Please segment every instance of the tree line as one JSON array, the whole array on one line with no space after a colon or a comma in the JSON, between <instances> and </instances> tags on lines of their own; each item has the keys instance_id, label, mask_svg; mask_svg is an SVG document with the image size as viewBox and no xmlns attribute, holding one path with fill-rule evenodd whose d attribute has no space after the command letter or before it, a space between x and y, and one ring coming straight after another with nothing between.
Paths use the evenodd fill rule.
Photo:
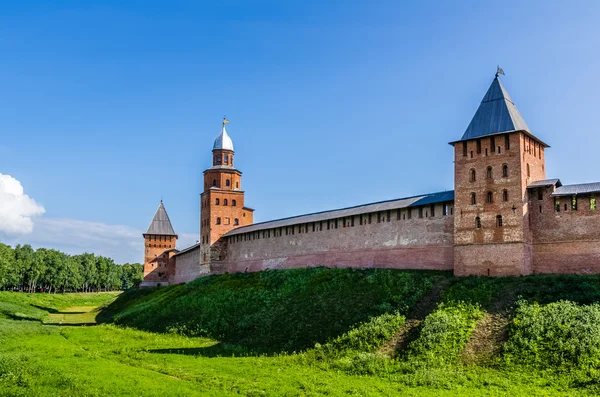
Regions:
<instances>
[{"instance_id":1,"label":"tree line","mask_svg":"<svg viewBox=\"0 0 600 397\"><path fill-rule=\"evenodd\" d=\"M68 255L57 250L41 248L35 250L29 245L17 245L13 248L0 242L0 290L11 290L29 292L93 292L126 289L139 285L143 277L143 267L140 263L119 265L109 258L88 253L77 255Z\"/></svg>"}]
</instances>

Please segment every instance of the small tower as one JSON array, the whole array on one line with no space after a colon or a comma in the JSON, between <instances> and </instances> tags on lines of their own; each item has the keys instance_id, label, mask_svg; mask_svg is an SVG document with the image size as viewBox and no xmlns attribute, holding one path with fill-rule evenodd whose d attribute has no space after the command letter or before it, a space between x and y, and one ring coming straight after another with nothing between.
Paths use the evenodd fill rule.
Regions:
<instances>
[{"instance_id":1,"label":"small tower","mask_svg":"<svg viewBox=\"0 0 600 397\"><path fill-rule=\"evenodd\" d=\"M144 287L154 286L158 284L167 285L171 282L174 275L174 260L171 258L176 251L176 244L178 237L174 231L167 213L161 199L160 204L147 230L143 235L144 239L144 280L141 286Z\"/></svg>"},{"instance_id":2,"label":"small tower","mask_svg":"<svg viewBox=\"0 0 600 397\"><path fill-rule=\"evenodd\" d=\"M233 143L224 126L230 122L224 118L221 131L214 142L212 153L213 166L204 171L204 190L200 197L201 210L200 215L201 261L202 265L210 261L210 246L226 233L235 228L253 223L253 209L244 206L244 192L241 188L241 172L234 168L234 148Z\"/></svg>"},{"instance_id":3,"label":"small tower","mask_svg":"<svg viewBox=\"0 0 600 397\"><path fill-rule=\"evenodd\" d=\"M534 181L546 179L545 164L545 150L548 146L532 134L498 77L503 72L499 69L467 129L461 139L451 143L455 151L455 162L454 267L456 275L524 275L532 272L532 239L528 210L527 186Z\"/></svg>"}]
</instances>

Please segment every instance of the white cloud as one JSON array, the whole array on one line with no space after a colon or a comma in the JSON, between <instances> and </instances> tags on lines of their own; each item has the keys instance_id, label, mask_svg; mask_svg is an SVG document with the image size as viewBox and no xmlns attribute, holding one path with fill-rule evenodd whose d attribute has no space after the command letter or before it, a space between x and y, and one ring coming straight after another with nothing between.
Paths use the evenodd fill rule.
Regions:
<instances>
[{"instance_id":1,"label":"white cloud","mask_svg":"<svg viewBox=\"0 0 600 397\"><path fill-rule=\"evenodd\" d=\"M23 187L19 181L11 176L0 173L0 231L10 235L31 233L33 229L33 222L32 218L43 214L46 210L33 199L24 193Z\"/></svg>"},{"instance_id":2,"label":"white cloud","mask_svg":"<svg viewBox=\"0 0 600 397\"><path fill-rule=\"evenodd\" d=\"M77 254L88 252L113 258L117 263L143 263L143 231L132 227L121 225L109 225L104 223L85 221L67 218L42 218L35 219L35 227L32 234L4 239L4 243L12 245L19 244L29 244L36 248L42 247L56 249L71 254ZM198 235L194 233L180 233L177 245L178 249L182 249L194 244L198 239Z\"/></svg>"}]
</instances>

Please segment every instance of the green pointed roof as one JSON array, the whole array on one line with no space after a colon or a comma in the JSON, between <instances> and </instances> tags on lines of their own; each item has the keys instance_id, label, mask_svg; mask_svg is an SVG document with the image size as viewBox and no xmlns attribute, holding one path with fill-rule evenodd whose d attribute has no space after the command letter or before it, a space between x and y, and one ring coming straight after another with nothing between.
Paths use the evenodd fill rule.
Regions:
<instances>
[{"instance_id":1,"label":"green pointed roof","mask_svg":"<svg viewBox=\"0 0 600 397\"><path fill-rule=\"evenodd\" d=\"M162 199L160 204L145 234L148 235L156 235L177 236L171 224L170 220L163 204Z\"/></svg>"}]
</instances>

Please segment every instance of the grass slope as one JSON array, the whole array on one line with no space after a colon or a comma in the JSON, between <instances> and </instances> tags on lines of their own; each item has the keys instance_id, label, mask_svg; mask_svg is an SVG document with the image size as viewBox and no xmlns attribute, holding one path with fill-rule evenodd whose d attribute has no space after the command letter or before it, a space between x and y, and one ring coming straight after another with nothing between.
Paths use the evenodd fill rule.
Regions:
<instances>
[{"instance_id":1,"label":"grass slope","mask_svg":"<svg viewBox=\"0 0 600 397\"><path fill-rule=\"evenodd\" d=\"M302 395L517 396L556 396L599 395L600 391L600 305L600 276L537 276L514 278L455 278L447 273L374 269L362 270L320 268L209 277L185 285L115 294L34 295L0 292L0 396L27 395L103 396L108 395L243 395L298 396ZM417 311L422 317L405 336L406 320ZM493 337L485 332L493 321L503 324L504 330ZM476 360L479 351L494 352L491 360ZM389 342L403 338L391 355ZM117 324L89 325L114 319ZM491 343L497 345L492 350L479 346ZM469 350L470 360L464 361L464 351Z\"/></svg>"}]
</instances>

